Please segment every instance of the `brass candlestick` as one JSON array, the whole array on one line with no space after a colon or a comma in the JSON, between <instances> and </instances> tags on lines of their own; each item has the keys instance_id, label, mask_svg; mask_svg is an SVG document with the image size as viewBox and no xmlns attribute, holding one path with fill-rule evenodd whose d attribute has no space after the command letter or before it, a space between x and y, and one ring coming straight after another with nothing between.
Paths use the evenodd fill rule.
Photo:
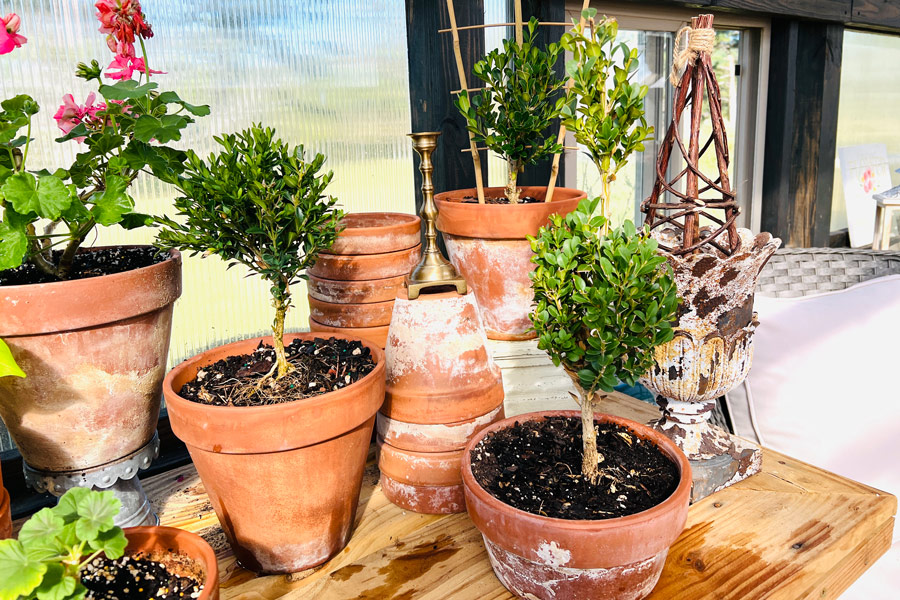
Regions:
<instances>
[{"instance_id":1,"label":"brass candlestick","mask_svg":"<svg viewBox=\"0 0 900 600\"><path fill-rule=\"evenodd\" d=\"M434 169L431 157L436 148L439 132L409 133L414 149L421 158L419 169L423 176L422 192L424 200L421 217L425 224L425 246L419 262L406 279L409 300L417 298L421 290L432 287L454 285L459 294L467 294L467 285L465 279L460 276L455 268L442 254L437 245L437 233L435 225L437 210L433 200L434 190L432 175Z\"/></svg>"}]
</instances>

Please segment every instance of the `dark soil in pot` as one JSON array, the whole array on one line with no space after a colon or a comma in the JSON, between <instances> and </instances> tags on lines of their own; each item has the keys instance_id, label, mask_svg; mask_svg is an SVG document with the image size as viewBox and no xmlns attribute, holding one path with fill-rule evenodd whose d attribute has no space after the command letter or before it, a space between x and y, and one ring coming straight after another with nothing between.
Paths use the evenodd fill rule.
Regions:
<instances>
[{"instance_id":1,"label":"dark soil in pot","mask_svg":"<svg viewBox=\"0 0 900 600\"><path fill-rule=\"evenodd\" d=\"M178 393L184 398L199 403L217 406L257 406L289 402L319 395L346 387L367 375L375 368L375 362L369 349L358 341L330 337L311 340L296 339L285 347L287 359L295 368L279 380L267 376L275 363L275 350L261 342L252 354L231 356L200 369L195 378L185 384Z\"/></svg>"},{"instance_id":2,"label":"dark soil in pot","mask_svg":"<svg viewBox=\"0 0 900 600\"><path fill-rule=\"evenodd\" d=\"M601 479L594 486L581 473L582 451L581 421L576 418L553 417L541 420L525 422L488 434L471 453L472 472L479 484L492 495L510 506L533 514L562 519L605 519L630 515L656 506L671 495L680 483L677 466L653 444L636 436L626 428L607 423L598 425L598 449L601 456Z\"/></svg>"},{"instance_id":3,"label":"dark soil in pot","mask_svg":"<svg viewBox=\"0 0 900 600\"><path fill-rule=\"evenodd\" d=\"M76 255L70 275L67 280L75 280L114 274L145 267L162 262L170 257L168 253L149 246L141 247L114 247L97 250L83 249ZM0 286L27 285L31 284L52 283L60 280L45 273L31 263L26 263L17 268L0 271ZM62 251L54 251L55 260L59 259Z\"/></svg>"},{"instance_id":4,"label":"dark soil in pot","mask_svg":"<svg viewBox=\"0 0 900 600\"><path fill-rule=\"evenodd\" d=\"M485 204L500 204L507 205L512 204L507 197L504 196L500 197L485 197ZM543 202L543 201L531 196L523 196L519 198L519 204L529 204ZM478 203L477 197L473 196L466 196L460 201L463 203Z\"/></svg>"},{"instance_id":5,"label":"dark soil in pot","mask_svg":"<svg viewBox=\"0 0 900 600\"><path fill-rule=\"evenodd\" d=\"M123 556L114 561L100 556L87 565L82 573L82 583L88 589L87 600L186 600L199 597L203 589L203 573L201 568L188 557L181 555L173 555L168 558L170 563L174 562L173 568L169 569L161 563L149 559L140 554Z\"/></svg>"}]
</instances>

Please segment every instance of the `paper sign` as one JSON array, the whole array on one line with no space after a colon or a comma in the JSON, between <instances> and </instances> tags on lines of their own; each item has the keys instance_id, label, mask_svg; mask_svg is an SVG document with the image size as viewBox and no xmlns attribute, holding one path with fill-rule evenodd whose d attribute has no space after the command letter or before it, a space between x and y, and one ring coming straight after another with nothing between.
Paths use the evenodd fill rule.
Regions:
<instances>
[{"instance_id":1,"label":"paper sign","mask_svg":"<svg viewBox=\"0 0 900 600\"><path fill-rule=\"evenodd\" d=\"M850 243L852 247L871 246L874 236L876 204L873 196L892 187L886 144L870 144L866 145L838 148L842 184L846 207Z\"/></svg>"}]
</instances>

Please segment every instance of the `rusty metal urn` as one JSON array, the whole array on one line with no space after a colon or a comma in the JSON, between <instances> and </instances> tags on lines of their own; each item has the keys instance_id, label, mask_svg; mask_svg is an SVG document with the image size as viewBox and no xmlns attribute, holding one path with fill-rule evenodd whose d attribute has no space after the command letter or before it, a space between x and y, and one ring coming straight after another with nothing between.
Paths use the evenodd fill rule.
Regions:
<instances>
[{"instance_id":1,"label":"rusty metal urn","mask_svg":"<svg viewBox=\"0 0 900 600\"><path fill-rule=\"evenodd\" d=\"M753 334L758 322L753 311L754 293L759 273L782 241L767 233L754 234L736 226L739 208L728 174L729 154L720 93L710 56L715 44L712 15L701 15L677 33L671 79L675 87L673 118L664 137L657 160L655 182L649 197L641 205L646 225L672 269L681 301L673 340L654 349L656 364L641 382L655 394L663 414L654 427L674 440L690 461L693 475L692 500L697 500L760 471L761 464L760 448L709 423L716 400L744 380L751 368L753 353ZM701 157L708 151L715 155L716 172L708 174L701 171ZM689 106L689 139L682 140L680 118ZM699 132L705 128L704 102L712 132L704 141Z\"/></svg>"}]
</instances>

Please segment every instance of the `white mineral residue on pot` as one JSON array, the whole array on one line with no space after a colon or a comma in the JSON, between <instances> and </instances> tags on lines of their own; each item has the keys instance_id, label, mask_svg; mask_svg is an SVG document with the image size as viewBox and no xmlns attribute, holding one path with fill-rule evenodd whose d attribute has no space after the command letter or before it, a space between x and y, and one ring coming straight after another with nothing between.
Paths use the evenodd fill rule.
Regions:
<instances>
[{"instance_id":1,"label":"white mineral residue on pot","mask_svg":"<svg viewBox=\"0 0 900 600\"><path fill-rule=\"evenodd\" d=\"M432 442L450 445L464 446L474 432L493 422L503 407L501 406L486 414L470 421L460 423L442 424L418 424L395 420L378 413L376 423L378 432L385 440L400 439L413 439L423 443Z\"/></svg>"},{"instance_id":2,"label":"white mineral residue on pot","mask_svg":"<svg viewBox=\"0 0 900 600\"><path fill-rule=\"evenodd\" d=\"M472 294L432 300L422 297L415 301L397 298L386 347L387 378L388 384L410 373L415 371L433 378L430 359L438 358L440 376L450 379L468 380L485 366L493 372L493 361L487 351L487 341ZM488 359L482 363L483 355Z\"/></svg>"},{"instance_id":3,"label":"white mineral residue on pot","mask_svg":"<svg viewBox=\"0 0 900 600\"><path fill-rule=\"evenodd\" d=\"M571 559L571 551L560 547L556 541L549 542L545 541L540 544L536 553L539 558L547 565L556 568L566 565Z\"/></svg>"}]
</instances>

